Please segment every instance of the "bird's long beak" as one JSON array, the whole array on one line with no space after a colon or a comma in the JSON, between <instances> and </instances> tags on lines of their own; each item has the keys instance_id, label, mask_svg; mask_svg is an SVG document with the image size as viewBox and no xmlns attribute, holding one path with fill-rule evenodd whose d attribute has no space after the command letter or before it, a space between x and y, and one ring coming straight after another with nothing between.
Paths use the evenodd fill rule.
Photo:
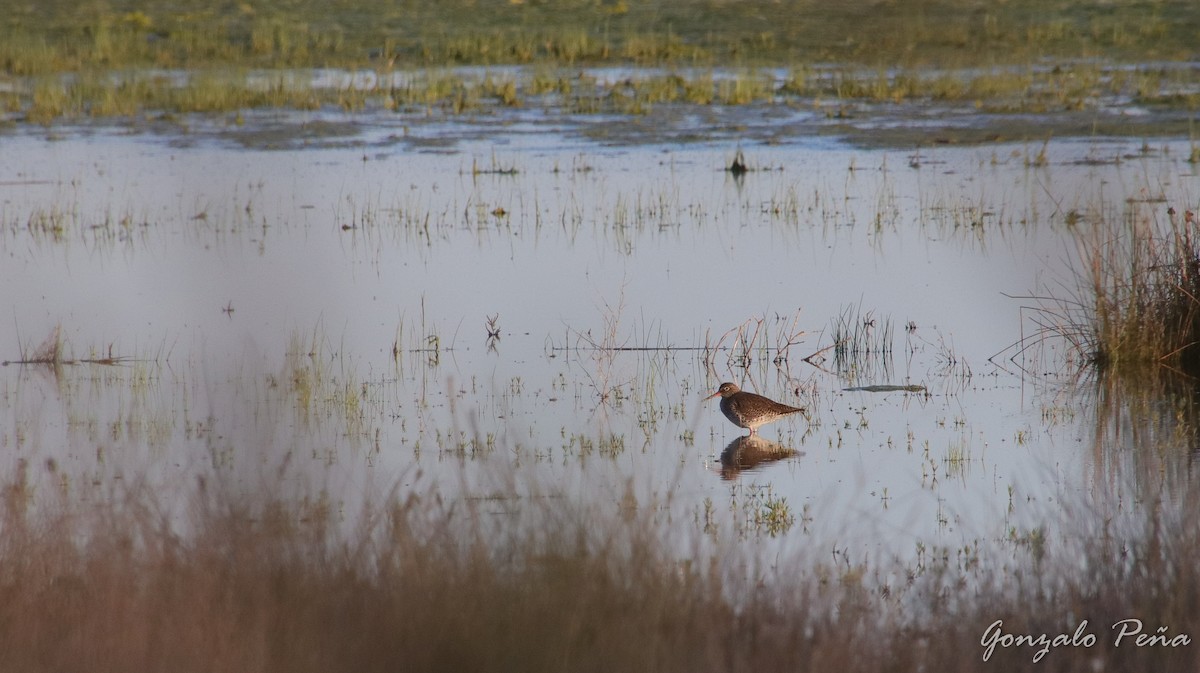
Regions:
<instances>
[{"instance_id":1,"label":"bird's long beak","mask_svg":"<svg viewBox=\"0 0 1200 673\"><path fill-rule=\"evenodd\" d=\"M719 390L704 398L705 401L711 399L720 395L720 391Z\"/></svg>"}]
</instances>

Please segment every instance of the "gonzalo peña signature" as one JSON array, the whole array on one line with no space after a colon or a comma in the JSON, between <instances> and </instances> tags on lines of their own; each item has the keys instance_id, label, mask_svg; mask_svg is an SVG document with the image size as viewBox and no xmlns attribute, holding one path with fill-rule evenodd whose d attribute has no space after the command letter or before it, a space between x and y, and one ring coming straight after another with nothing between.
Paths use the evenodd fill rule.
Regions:
<instances>
[{"instance_id":1,"label":"gonzalo pe\u00f1a signature","mask_svg":"<svg viewBox=\"0 0 1200 673\"><path fill-rule=\"evenodd\" d=\"M1088 631L1088 620L1083 620L1072 634L1062 633L1052 636L1048 634L1016 634L1003 632L1003 620L998 619L986 628L980 641L984 649L983 660L988 661L996 648L1025 647L1037 648L1033 656L1033 662L1038 662L1052 649L1061 647L1090 648L1096 644L1097 637ZM1182 633L1173 635L1168 634L1169 627L1159 626L1153 633L1143 632L1143 621L1134 617L1116 621L1110 629L1113 633L1113 646L1158 647L1181 647L1191 644L1190 636Z\"/></svg>"}]
</instances>

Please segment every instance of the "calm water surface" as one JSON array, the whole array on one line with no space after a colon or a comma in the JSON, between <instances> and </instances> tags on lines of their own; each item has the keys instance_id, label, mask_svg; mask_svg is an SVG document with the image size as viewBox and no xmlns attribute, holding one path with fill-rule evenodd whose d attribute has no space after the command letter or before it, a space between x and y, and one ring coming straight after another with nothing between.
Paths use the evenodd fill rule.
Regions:
<instances>
[{"instance_id":1,"label":"calm water surface","mask_svg":"<svg viewBox=\"0 0 1200 673\"><path fill-rule=\"evenodd\" d=\"M66 358L120 358L118 364L15 365L0 368L0 447L9 475L24 465L41 492L94 501L135 480L172 498L201 478L247 492L268 490L331 506L348 522L366 499L415 492L473 501L498 522L521 521L526 503L552 497L607 513L636 503L668 529L756 540L767 553L794 545L856 559L912 555L919 546L989 549L1048 525L1053 539L1090 535L1108 522L1136 527L1141 503L1175 496L1192 482L1184 439L1156 434L1151 446L1111 429L1089 394L1072 387L1061 343L1019 353L1012 345L1033 330L1022 294L1076 293L1080 231L1093 222L1130 216L1158 223L1200 191L1183 142L1055 141L1045 147L1022 145L928 148L916 153L853 148L824 137L741 147L754 170L738 178L723 170L739 147L723 144L609 146L566 131L532 127L515 116L510 122L397 128L360 124L352 140L296 149L257 149L211 136L125 134L108 128L15 133L0 139L0 277L7 313L0 323L0 360L27 357L58 327ZM704 397L725 379L810 412L763 428L762 436L799 454L740 471L720 458L741 433ZM838 359L832 346L838 320L858 331L868 352ZM768 503L785 504L795 523L770 530L748 519ZM920 385L928 392L845 390L871 385Z\"/></svg>"}]
</instances>

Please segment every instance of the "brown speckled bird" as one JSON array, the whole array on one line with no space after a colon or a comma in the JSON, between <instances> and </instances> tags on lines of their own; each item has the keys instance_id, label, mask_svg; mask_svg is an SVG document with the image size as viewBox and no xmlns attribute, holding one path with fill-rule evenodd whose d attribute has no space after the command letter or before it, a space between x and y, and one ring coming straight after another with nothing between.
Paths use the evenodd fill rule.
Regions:
<instances>
[{"instance_id":1,"label":"brown speckled bird","mask_svg":"<svg viewBox=\"0 0 1200 673\"><path fill-rule=\"evenodd\" d=\"M721 396L720 409L731 422L740 427L749 429L751 436L755 435L758 427L795 413L803 412L804 408L797 408L782 404L760 395L740 390L738 386L730 381L721 384L717 391L704 399Z\"/></svg>"}]
</instances>

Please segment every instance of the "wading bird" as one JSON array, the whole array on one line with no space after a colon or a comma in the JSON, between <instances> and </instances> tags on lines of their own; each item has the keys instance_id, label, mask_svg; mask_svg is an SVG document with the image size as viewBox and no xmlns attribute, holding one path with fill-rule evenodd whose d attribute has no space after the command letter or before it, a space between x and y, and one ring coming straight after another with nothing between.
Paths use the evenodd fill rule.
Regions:
<instances>
[{"instance_id":1,"label":"wading bird","mask_svg":"<svg viewBox=\"0 0 1200 673\"><path fill-rule=\"evenodd\" d=\"M717 391L704 399L707 400L720 395L720 409L731 422L740 427L749 429L752 436L756 434L756 428L792 414L801 413L804 409L785 405L760 395L740 390L738 386L730 381L721 384Z\"/></svg>"}]
</instances>

